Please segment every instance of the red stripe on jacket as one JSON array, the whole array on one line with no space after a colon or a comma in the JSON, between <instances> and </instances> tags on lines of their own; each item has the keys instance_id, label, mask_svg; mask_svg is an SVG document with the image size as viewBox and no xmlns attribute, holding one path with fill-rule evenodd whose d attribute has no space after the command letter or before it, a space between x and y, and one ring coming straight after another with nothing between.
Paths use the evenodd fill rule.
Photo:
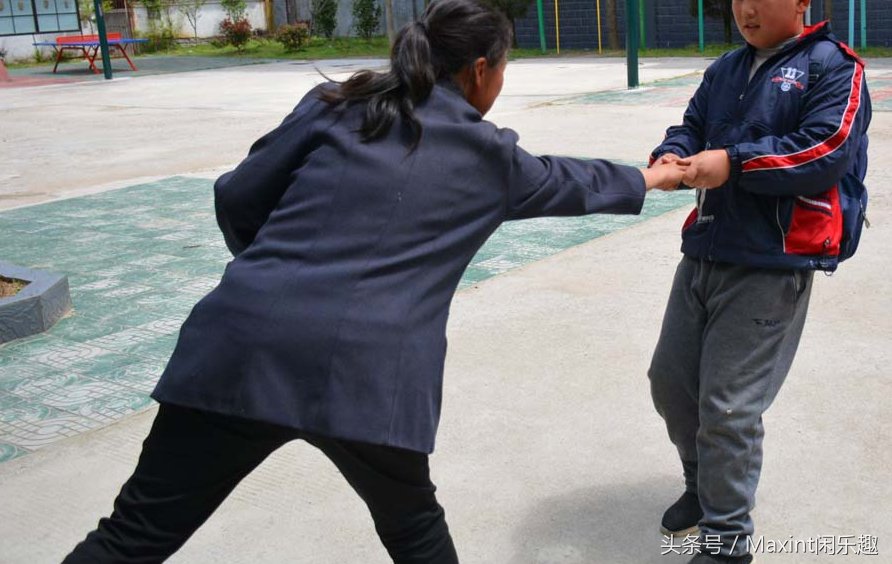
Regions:
<instances>
[{"instance_id":1,"label":"red stripe on jacket","mask_svg":"<svg viewBox=\"0 0 892 564\"><path fill-rule=\"evenodd\" d=\"M851 84L851 89L848 104L843 116L840 126L834 134L818 145L790 155L771 155L759 157L755 157L744 162L742 168L743 172L752 172L756 171L795 167L815 161L832 153L845 143L851 132L851 128L860 106L863 77L863 67L856 62Z\"/></svg>"}]
</instances>

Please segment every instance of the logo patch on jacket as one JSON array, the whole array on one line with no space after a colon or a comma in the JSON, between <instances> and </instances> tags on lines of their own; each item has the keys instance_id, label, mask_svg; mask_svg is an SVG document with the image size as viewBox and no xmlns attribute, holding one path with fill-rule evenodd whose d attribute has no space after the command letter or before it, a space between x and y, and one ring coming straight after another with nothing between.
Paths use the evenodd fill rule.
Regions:
<instances>
[{"instance_id":1,"label":"logo patch on jacket","mask_svg":"<svg viewBox=\"0 0 892 564\"><path fill-rule=\"evenodd\" d=\"M776 76L772 78L772 83L780 83L780 89L785 92L789 91L794 87L800 90L804 90L805 86L799 80L805 73L804 71L791 67L782 67L780 71L780 76Z\"/></svg>"}]
</instances>

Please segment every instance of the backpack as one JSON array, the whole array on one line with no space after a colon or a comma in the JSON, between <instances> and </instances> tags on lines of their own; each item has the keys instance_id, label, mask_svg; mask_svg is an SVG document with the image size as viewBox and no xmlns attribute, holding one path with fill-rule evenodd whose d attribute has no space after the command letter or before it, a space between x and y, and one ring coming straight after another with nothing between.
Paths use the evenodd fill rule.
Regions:
<instances>
[{"instance_id":1,"label":"backpack","mask_svg":"<svg viewBox=\"0 0 892 564\"><path fill-rule=\"evenodd\" d=\"M862 181L866 174L867 162L867 137L865 136L854 166L857 175L848 171L838 183L839 202L842 214L842 231L839 255L826 261L821 261L820 268L831 272L836 269L838 263L852 257L857 250L863 227L871 227L866 215L868 200L868 192ZM815 84L823 73L826 56L835 49L842 49L848 54L857 58L853 51L831 39L817 44L810 54L809 73L809 84Z\"/></svg>"},{"instance_id":2,"label":"backpack","mask_svg":"<svg viewBox=\"0 0 892 564\"><path fill-rule=\"evenodd\" d=\"M838 258L838 262L843 262L854 255L859 243L863 226L870 227L870 223L866 215L868 200L868 192L861 180L848 172L838 185L838 189L842 214L842 234Z\"/></svg>"}]
</instances>

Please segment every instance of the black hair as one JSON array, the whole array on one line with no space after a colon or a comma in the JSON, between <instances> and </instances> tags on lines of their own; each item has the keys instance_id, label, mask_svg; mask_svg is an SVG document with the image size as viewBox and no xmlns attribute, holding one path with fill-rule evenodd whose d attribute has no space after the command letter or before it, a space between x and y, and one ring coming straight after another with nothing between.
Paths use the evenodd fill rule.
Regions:
<instances>
[{"instance_id":1,"label":"black hair","mask_svg":"<svg viewBox=\"0 0 892 564\"><path fill-rule=\"evenodd\" d=\"M478 0L434 0L425 10L420 20L408 24L399 31L391 48L389 72L360 71L333 89L324 90L321 99L331 104L366 102L365 116L359 132L364 142L372 141L386 135L398 115L402 114L412 131L412 151L421 139L422 126L414 114L414 107L428 97L436 81L453 75L474 62L478 57L484 57L490 66L496 66L505 58L512 41L512 27L503 14Z\"/></svg>"}]
</instances>

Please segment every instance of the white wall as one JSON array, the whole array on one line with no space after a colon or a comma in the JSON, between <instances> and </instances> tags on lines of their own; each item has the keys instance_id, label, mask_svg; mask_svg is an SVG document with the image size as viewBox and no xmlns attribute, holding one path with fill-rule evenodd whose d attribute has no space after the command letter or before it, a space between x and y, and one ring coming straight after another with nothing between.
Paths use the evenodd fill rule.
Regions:
<instances>
[{"instance_id":1,"label":"white wall","mask_svg":"<svg viewBox=\"0 0 892 564\"><path fill-rule=\"evenodd\" d=\"M6 51L6 60L10 62L21 60L34 59L36 48L31 43L46 41L53 42L58 35L75 35L75 32L13 36L0 36L0 48ZM209 2L202 9L198 24L198 37L211 37L219 34L219 24L226 16L218 2ZM248 0L247 5L247 17L253 28L258 29L267 29L264 6L264 2ZM184 16L175 8L170 8L170 15L175 27L179 29L181 37L188 38L193 36L193 30ZM134 6L134 25L135 31L145 34L149 28L146 10L141 6ZM49 47L42 47L41 51L46 59L54 58L53 49ZM83 34L95 33L86 24L82 30Z\"/></svg>"},{"instance_id":2,"label":"white wall","mask_svg":"<svg viewBox=\"0 0 892 564\"><path fill-rule=\"evenodd\" d=\"M42 34L11 36L0 36L0 49L6 50L6 61L11 62L19 60L33 59L37 48L32 45L33 42L54 41L56 36L62 34L53 33L49 34ZM47 59L54 57L52 48L45 47L40 49Z\"/></svg>"},{"instance_id":3,"label":"white wall","mask_svg":"<svg viewBox=\"0 0 892 564\"><path fill-rule=\"evenodd\" d=\"M202 8L198 22L198 37L208 37L219 35L219 23L228 16L218 2L210 2ZM263 29L267 28L263 1L254 1L248 0L246 12L249 21L253 29ZM181 37L193 37L193 31L188 21L176 8L172 7L169 12L175 28L179 28ZM149 25L146 10L141 6L134 6L134 28L143 34L149 31Z\"/></svg>"}]
</instances>

